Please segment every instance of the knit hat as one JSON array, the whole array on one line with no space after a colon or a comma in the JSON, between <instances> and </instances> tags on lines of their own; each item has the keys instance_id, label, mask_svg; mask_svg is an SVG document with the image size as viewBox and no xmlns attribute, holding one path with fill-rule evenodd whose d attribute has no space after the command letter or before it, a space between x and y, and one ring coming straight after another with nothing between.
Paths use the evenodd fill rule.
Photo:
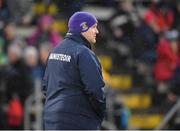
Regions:
<instances>
[{"instance_id":1,"label":"knit hat","mask_svg":"<svg viewBox=\"0 0 180 131\"><path fill-rule=\"evenodd\" d=\"M95 16L87 12L80 11L82 12L77 12L72 15L69 20L68 25L69 31L73 31L80 32L78 33L84 32L86 31L96 23L98 23L98 22Z\"/></svg>"}]
</instances>

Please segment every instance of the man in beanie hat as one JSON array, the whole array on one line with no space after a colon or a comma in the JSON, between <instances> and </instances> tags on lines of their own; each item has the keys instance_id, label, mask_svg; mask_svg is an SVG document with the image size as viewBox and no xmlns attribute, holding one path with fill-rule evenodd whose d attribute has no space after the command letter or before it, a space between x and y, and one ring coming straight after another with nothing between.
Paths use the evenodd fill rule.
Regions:
<instances>
[{"instance_id":1,"label":"man in beanie hat","mask_svg":"<svg viewBox=\"0 0 180 131\"><path fill-rule=\"evenodd\" d=\"M97 29L97 24L98 22L95 16L87 12L75 12L70 18L68 24L69 31L66 35L64 40L51 51L48 58L47 63L45 74L43 80L43 89L45 96L45 103L43 120L44 122L44 130L74 130L72 129L80 130L88 130L92 129L95 130L100 129L101 124L104 117L106 105L104 92L104 88L105 84L102 77L101 66L97 58L94 53L91 49L91 44L96 43L96 35L99 33Z\"/></svg>"}]
</instances>

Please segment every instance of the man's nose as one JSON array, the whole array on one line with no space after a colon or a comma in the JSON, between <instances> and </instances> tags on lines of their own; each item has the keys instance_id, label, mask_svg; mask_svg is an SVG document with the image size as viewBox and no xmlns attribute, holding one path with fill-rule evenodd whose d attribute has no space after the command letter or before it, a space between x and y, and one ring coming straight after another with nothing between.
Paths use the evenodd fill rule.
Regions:
<instances>
[{"instance_id":1,"label":"man's nose","mask_svg":"<svg viewBox=\"0 0 180 131\"><path fill-rule=\"evenodd\" d=\"M99 34L99 32L97 28L96 30L96 34Z\"/></svg>"}]
</instances>

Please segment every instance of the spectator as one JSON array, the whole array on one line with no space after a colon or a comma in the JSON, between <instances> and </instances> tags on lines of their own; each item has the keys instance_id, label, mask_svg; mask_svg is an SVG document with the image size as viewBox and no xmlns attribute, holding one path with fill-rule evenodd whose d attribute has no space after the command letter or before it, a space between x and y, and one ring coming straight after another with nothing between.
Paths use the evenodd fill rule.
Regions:
<instances>
[{"instance_id":1,"label":"spectator","mask_svg":"<svg viewBox=\"0 0 180 131\"><path fill-rule=\"evenodd\" d=\"M142 21L139 27L137 27L133 33L133 38L132 36L133 42L132 47L131 47L134 59L140 61L140 62L152 65L153 64L155 59L156 59L156 54L155 50L156 44L158 40L158 34L156 34L150 26L143 21Z\"/></svg>"},{"instance_id":2,"label":"spectator","mask_svg":"<svg viewBox=\"0 0 180 131\"><path fill-rule=\"evenodd\" d=\"M12 21L16 24L19 25L26 24L30 24L32 19L32 12L31 8L32 4L32 0L25 0L27 1L21 0L16 0L12 1L10 0L6 0L9 10L11 16L10 19Z\"/></svg>"},{"instance_id":3,"label":"spectator","mask_svg":"<svg viewBox=\"0 0 180 131\"><path fill-rule=\"evenodd\" d=\"M166 32L166 38L161 38L158 44L157 49L157 59L155 65L154 71L155 75L155 79L158 80L167 80L171 78L173 74L173 72L176 68L178 60L178 51L177 38L176 33L179 33L176 31L172 31L170 32Z\"/></svg>"},{"instance_id":4,"label":"spectator","mask_svg":"<svg viewBox=\"0 0 180 131\"><path fill-rule=\"evenodd\" d=\"M157 59L154 66L154 77L157 82L158 90L161 93L166 93L170 90L169 88L173 86L171 82L177 66L178 62L178 42L177 44L178 32L174 30L173 31L169 31L165 33L165 37L160 38L159 42L157 46Z\"/></svg>"},{"instance_id":5,"label":"spectator","mask_svg":"<svg viewBox=\"0 0 180 131\"><path fill-rule=\"evenodd\" d=\"M13 94L13 95L12 99L8 102L7 109L7 121L8 129L14 129L19 130L21 129L22 131L23 117L23 109L22 104L18 96L16 95L18 94Z\"/></svg>"},{"instance_id":6,"label":"spectator","mask_svg":"<svg viewBox=\"0 0 180 131\"><path fill-rule=\"evenodd\" d=\"M22 103L24 103L26 99L30 94L32 90L32 83L30 79L29 72L27 67L22 59L22 51L20 47L19 49L19 46L15 44L10 44L12 45L8 46L8 55L9 65L7 70L8 76L6 85L7 87L7 95L10 100L12 96L15 92L18 95Z\"/></svg>"},{"instance_id":7,"label":"spectator","mask_svg":"<svg viewBox=\"0 0 180 131\"><path fill-rule=\"evenodd\" d=\"M0 65L2 65L6 64L7 60L6 55L3 50L4 46L4 39L2 38L0 38Z\"/></svg>"},{"instance_id":8,"label":"spectator","mask_svg":"<svg viewBox=\"0 0 180 131\"><path fill-rule=\"evenodd\" d=\"M10 43L14 42L16 40L15 33L15 29L13 23L9 22L6 22L3 28L0 33L0 37L3 39L3 46L4 44L3 50L6 54L7 50L8 45L10 45Z\"/></svg>"},{"instance_id":9,"label":"spectator","mask_svg":"<svg viewBox=\"0 0 180 131\"><path fill-rule=\"evenodd\" d=\"M42 78L42 74L41 69L38 62L39 58L37 49L35 47L31 46L30 46L26 48L24 52L24 56L25 62L29 69L31 76L31 77L33 81L38 78Z\"/></svg>"},{"instance_id":10,"label":"spectator","mask_svg":"<svg viewBox=\"0 0 180 131\"><path fill-rule=\"evenodd\" d=\"M108 43L111 47L113 50L114 54L115 54L113 58L115 59L113 64L117 66L118 67L123 67L121 66L127 67L127 60L132 56L131 51L132 46L133 42L133 33L135 29L135 21L138 21L133 18L134 15L137 19L138 18L134 8L133 7L133 2L129 1L118 1L116 8L116 13L111 17L110 26L112 33L109 35L113 35L110 37L113 38L113 41Z\"/></svg>"},{"instance_id":11,"label":"spectator","mask_svg":"<svg viewBox=\"0 0 180 131\"><path fill-rule=\"evenodd\" d=\"M7 1L5 0L0 0L0 21L5 21L9 19L10 17L10 13L7 5Z\"/></svg>"},{"instance_id":12,"label":"spectator","mask_svg":"<svg viewBox=\"0 0 180 131\"><path fill-rule=\"evenodd\" d=\"M133 32L135 27L134 26L135 22L133 22L134 17L131 17L135 15L136 16L134 9L132 4L133 4L132 2L128 1L120 1L118 4L116 11L116 12L112 17L110 23L111 28L114 35L114 38L121 41L122 42L128 45L132 43L131 39L132 33Z\"/></svg>"},{"instance_id":13,"label":"spectator","mask_svg":"<svg viewBox=\"0 0 180 131\"><path fill-rule=\"evenodd\" d=\"M49 41L52 45L53 47L57 45L62 39L62 37L57 33L59 32L54 31L52 27L51 29L51 26L53 22L53 18L49 15L43 15L39 18L36 30L32 33L30 37L27 38L27 42L31 45L35 45L35 46L39 47L39 44L45 42L45 41Z\"/></svg>"},{"instance_id":14,"label":"spectator","mask_svg":"<svg viewBox=\"0 0 180 131\"><path fill-rule=\"evenodd\" d=\"M145 12L144 17L145 22L152 28L154 32L158 33L163 32L169 29L170 29L173 24L174 20L174 15L172 10L168 7L167 3L165 3L162 1L158 2L152 2L152 3L149 9Z\"/></svg>"}]
</instances>

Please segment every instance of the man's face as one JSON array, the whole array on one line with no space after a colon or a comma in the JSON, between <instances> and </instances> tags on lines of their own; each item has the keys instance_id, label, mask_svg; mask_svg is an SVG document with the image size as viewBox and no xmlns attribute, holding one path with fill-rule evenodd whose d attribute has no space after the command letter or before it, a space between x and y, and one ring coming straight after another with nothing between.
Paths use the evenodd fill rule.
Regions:
<instances>
[{"instance_id":1,"label":"man's face","mask_svg":"<svg viewBox=\"0 0 180 131\"><path fill-rule=\"evenodd\" d=\"M97 28L97 23L95 24L91 27L85 32L81 33L91 44L95 44L96 42L96 36L99 32Z\"/></svg>"}]
</instances>

